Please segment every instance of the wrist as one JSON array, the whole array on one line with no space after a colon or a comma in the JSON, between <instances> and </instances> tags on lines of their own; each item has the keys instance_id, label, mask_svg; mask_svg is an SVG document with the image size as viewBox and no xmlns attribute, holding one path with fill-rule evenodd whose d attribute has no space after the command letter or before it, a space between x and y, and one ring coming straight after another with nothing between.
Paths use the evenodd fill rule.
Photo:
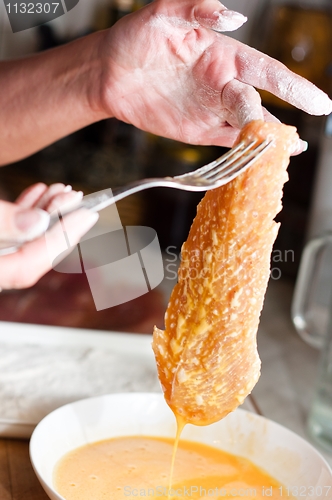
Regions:
<instances>
[{"instance_id":1,"label":"wrist","mask_svg":"<svg viewBox=\"0 0 332 500\"><path fill-rule=\"evenodd\" d=\"M120 20L119 22L111 28L100 33L98 53L98 58L100 62L100 71L98 81L95 87L98 91L97 101L93 100L96 104L95 108L107 118L114 117L125 122L130 122L130 116L128 116L128 108L125 97L134 76L131 68L126 66L126 60L125 47L121 43L124 29Z\"/></svg>"},{"instance_id":2,"label":"wrist","mask_svg":"<svg viewBox=\"0 0 332 500\"><path fill-rule=\"evenodd\" d=\"M80 60L77 79L77 92L83 92L83 99L88 110L90 117L91 123L113 117L114 115L111 107L105 101L105 93L107 93L108 83L108 70L110 62L107 57L105 48L107 43L107 31L100 31L77 41L77 53Z\"/></svg>"},{"instance_id":3,"label":"wrist","mask_svg":"<svg viewBox=\"0 0 332 500\"><path fill-rule=\"evenodd\" d=\"M113 116L111 110L105 107L103 99L106 60L104 54L105 50L104 46L105 42L105 32L101 31L80 39L73 42L73 51L74 67L65 69L65 76L71 83L71 91L74 99L80 94L81 103L83 110L83 114L88 122L87 125Z\"/></svg>"}]
</instances>

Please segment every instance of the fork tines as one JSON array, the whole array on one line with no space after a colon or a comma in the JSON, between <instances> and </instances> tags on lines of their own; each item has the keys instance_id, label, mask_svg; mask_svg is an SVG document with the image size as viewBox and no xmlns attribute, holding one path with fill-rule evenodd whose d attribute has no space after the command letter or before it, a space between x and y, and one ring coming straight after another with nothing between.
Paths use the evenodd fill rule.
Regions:
<instances>
[{"instance_id":1,"label":"fork tines","mask_svg":"<svg viewBox=\"0 0 332 500\"><path fill-rule=\"evenodd\" d=\"M243 172L248 168L271 146L273 141L267 139L263 141L253 141L248 144L241 142L235 147L231 149L228 153L224 155L208 165L204 171L204 179L211 181L217 181L222 179L224 184L226 178L228 182L237 176L240 171Z\"/></svg>"}]
</instances>

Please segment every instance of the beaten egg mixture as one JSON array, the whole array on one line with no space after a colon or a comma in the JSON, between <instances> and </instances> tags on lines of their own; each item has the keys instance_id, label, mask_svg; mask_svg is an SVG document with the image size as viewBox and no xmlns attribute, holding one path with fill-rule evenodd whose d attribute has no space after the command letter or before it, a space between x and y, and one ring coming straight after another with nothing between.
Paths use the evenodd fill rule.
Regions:
<instances>
[{"instance_id":1,"label":"beaten egg mixture","mask_svg":"<svg viewBox=\"0 0 332 500\"><path fill-rule=\"evenodd\" d=\"M132 500L136 498L153 500L157 498L163 499L184 500L207 498L211 499L230 498L237 500L245 498L249 500L266 500L267 496L275 500L280 499L281 485L273 478L246 459L232 455L215 448L195 442L180 441L176 456L173 478L171 487L169 483L169 472L174 443L172 439L136 436L111 439L87 445L70 452L59 461L54 474L54 484L57 491L67 500Z\"/></svg>"}]
</instances>

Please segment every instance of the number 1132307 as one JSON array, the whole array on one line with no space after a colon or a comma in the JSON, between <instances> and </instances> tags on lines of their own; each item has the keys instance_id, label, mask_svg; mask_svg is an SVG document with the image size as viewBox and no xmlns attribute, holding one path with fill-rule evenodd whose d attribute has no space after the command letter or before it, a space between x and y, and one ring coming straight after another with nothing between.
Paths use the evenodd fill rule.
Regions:
<instances>
[{"instance_id":1,"label":"number 1132307","mask_svg":"<svg viewBox=\"0 0 332 500\"><path fill-rule=\"evenodd\" d=\"M18 2L14 3L9 3L5 5L9 14L40 14L44 13L49 15L50 13L55 14L60 5L60 2L44 3L33 3Z\"/></svg>"},{"instance_id":2,"label":"number 1132307","mask_svg":"<svg viewBox=\"0 0 332 500\"><path fill-rule=\"evenodd\" d=\"M281 497L287 497L300 499L301 498L311 498L314 500L320 498L332 499L332 485L327 485L325 486L297 486L289 487L281 486L277 489L279 489L279 493Z\"/></svg>"}]
</instances>

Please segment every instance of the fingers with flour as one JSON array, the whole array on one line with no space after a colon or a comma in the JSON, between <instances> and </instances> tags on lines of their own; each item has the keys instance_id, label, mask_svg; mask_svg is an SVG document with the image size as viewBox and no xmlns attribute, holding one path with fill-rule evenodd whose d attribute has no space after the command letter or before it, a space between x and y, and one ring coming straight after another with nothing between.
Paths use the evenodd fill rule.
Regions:
<instances>
[{"instance_id":1,"label":"fingers with flour","mask_svg":"<svg viewBox=\"0 0 332 500\"><path fill-rule=\"evenodd\" d=\"M280 120L272 114L265 108L261 104L261 99L259 93L252 87L235 80L233 80L225 86L221 96L222 105L228 112L228 123L239 130L251 121L259 119L270 122L280 123Z\"/></svg>"},{"instance_id":2,"label":"fingers with flour","mask_svg":"<svg viewBox=\"0 0 332 500\"><path fill-rule=\"evenodd\" d=\"M241 128L248 123L254 120L263 120L263 113L260 96L256 90L251 86L243 83L237 80L232 80L225 85L221 95L222 106L230 112L229 119L232 120L229 124L237 128Z\"/></svg>"},{"instance_id":3,"label":"fingers with flour","mask_svg":"<svg viewBox=\"0 0 332 500\"><path fill-rule=\"evenodd\" d=\"M164 1L154 2L156 18L149 22L150 25L158 26L158 22L166 23L178 29L183 29L187 31L201 27L218 32L226 32L234 31L241 27L248 19L243 14L229 9L223 5L217 0L202 0L194 2L193 0L177 0L176 4L172 5L170 9L165 10ZM172 32L166 31L167 35L174 35L174 31ZM172 13L167 12L168 10Z\"/></svg>"},{"instance_id":4,"label":"fingers with flour","mask_svg":"<svg viewBox=\"0 0 332 500\"><path fill-rule=\"evenodd\" d=\"M218 1L214 0L203 0L194 7L194 13L195 19L199 22L201 26L211 29L218 32L227 32L234 31L241 27L247 20L245 16L238 12L228 9Z\"/></svg>"},{"instance_id":5,"label":"fingers with flour","mask_svg":"<svg viewBox=\"0 0 332 500\"><path fill-rule=\"evenodd\" d=\"M261 99L259 93L251 86L243 83L237 80L233 80L226 84L221 95L222 106L228 111L228 115L227 120L229 124L236 128L243 128L245 125L254 120L264 120L268 122L279 122L279 120L265 109L261 106ZM308 144L300 139L297 146L296 150L293 151L293 155L299 154L307 149Z\"/></svg>"},{"instance_id":6,"label":"fingers with flour","mask_svg":"<svg viewBox=\"0 0 332 500\"><path fill-rule=\"evenodd\" d=\"M270 57L252 48L237 42L235 62L237 73L236 78L242 82L260 89L268 91L292 105L312 115L329 115L332 111L332 102L328 96L309 81L289 70L286 66Z\"/></svg>"}]
</instances>

